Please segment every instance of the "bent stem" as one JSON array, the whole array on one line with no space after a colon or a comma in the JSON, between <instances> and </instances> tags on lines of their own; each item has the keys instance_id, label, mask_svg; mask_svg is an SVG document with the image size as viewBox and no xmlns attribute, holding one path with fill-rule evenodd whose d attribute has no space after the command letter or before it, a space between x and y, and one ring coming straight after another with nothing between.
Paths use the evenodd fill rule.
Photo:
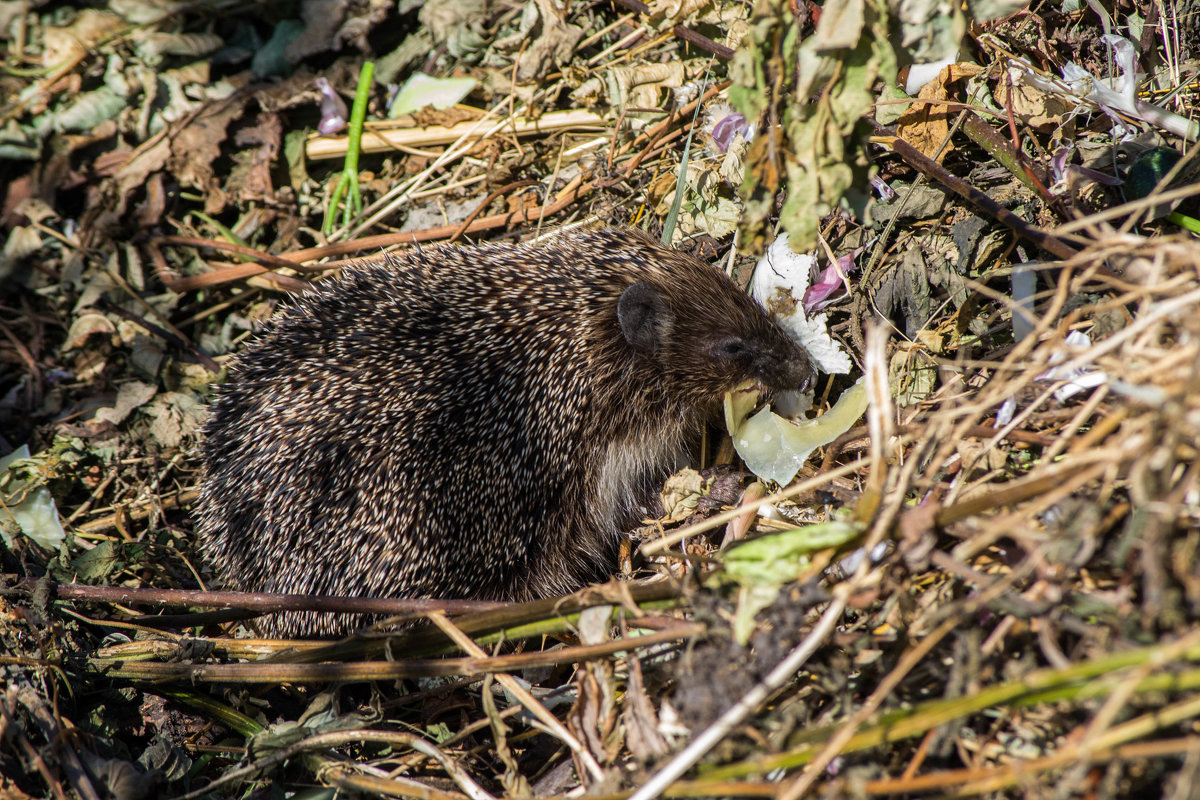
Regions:
<instances>
[{"instance_id":1,"label":"bent stem","mask_svg":"<svg viewBox=\"0 0 1200 800\"><path fill-rule=\"evenodd\" d=\"M358 181L358 164L364 120L374 69L374 62L368 61L363 64L359 78L349 124L347 150L343 169L336 179L331 192L322 228L326 235L332 233L335 218L343 195L347 195L347 201L343 211L343 225L349 226L354 216L362 212L362 201Z\"/></svg>"}]
</instances>

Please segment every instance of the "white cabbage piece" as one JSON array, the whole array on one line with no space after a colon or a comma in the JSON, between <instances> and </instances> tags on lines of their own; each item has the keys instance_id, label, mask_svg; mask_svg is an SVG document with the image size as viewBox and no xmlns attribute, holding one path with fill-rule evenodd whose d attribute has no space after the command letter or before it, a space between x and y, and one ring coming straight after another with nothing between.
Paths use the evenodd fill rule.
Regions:
<instances>
[{"instance_id":1,"label":"white cabbage piece","mask_svg":"<svg viewBox=\"0 0 1200 800\"><path fill-rule=\"evenodd\" d=\"M749 417L757 401L756 392L727 392L725 399L726 423L737 451L752 472L762 478L784 485L791 481L813 451L831 442L847 431L865 413L868 397L864 380L860 380L844 392L833 407L815 419L794 421L778 416L768 407Z\"/></svg>"}]
</instances>

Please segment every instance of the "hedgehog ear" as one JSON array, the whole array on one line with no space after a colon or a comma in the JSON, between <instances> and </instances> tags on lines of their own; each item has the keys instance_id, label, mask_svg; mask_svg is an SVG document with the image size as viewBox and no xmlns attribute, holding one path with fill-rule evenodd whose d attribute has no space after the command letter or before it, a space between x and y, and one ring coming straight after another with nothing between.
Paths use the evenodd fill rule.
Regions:
<instances>
[{"instance_id":1,"label":"hedgehog ear","mask_svg":"<svg viewBox=\"0 0 1200 800\"><path fill-rule=\"evenodd\" d=\"M617 312L618 322L625 339L634 350L649 355L653 354L662 335L670 322L668 306L657 289L645 282L638 282L627 287L622 293L618 301Z\"/></svg>"}]
</instances>

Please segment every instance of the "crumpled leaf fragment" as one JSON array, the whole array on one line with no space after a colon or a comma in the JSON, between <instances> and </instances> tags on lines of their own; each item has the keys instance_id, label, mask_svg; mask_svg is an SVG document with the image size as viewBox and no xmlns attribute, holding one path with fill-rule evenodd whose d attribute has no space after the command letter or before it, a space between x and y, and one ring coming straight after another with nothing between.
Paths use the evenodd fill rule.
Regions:
<instances>
[{"instance_id":1,"label":"crumpled leaf fragment","mask_svg":"<svg viewBox=\"0 0 1200 800\"><path fill-rule=\"evenodd\" d=\"M100 582L122 566L123 558L115 543L110 539L102 541L90 550L84 551L71 560L71 570L77 581L87 583Z\"/></svg>"},{"instance_id":2,"label":"crumpled leaf fragment","mask_svg":"<svg viewBox=\"0 0 1200 800\"><path fill-rule=\"evenodd\" d=\"M242 95L228 98L221 102L211 104L175 134L174 139L170 141L171 167L183 185L199 189L205 193L205 212L211 214L219 213L227 201L226 196L217 183L212 163L221 153L221 145L226 137L228 126L243 113L248 96Z\"/></svg>"},{"instance_id":3,"label":"crumpled leaf fragment","mask_svg":"<svg viewBox=\"0 0 1200 800\"><path fill-rule=\"evenodd\" d=\"M811 555L823 550L842 546L861 535L864 529L862 525L844 520L831 521L798 528L744 541L729 548L724 555L725 576L740 585L733 627L733 638L741 644L747 643L755 628L755 618L758 612L775 601L782 586L801 578L815 567Z\"/></svg>"},{"instance_id":4,"label":"crumpled leaf fragment","mask_svg":"<svg viewBox=\"0 0 1200 800\"><path fill-rule=\"evenodd\" d=\"M648 22L660 28L665 26L684 22L693 14L712 5L711 0L653 0L645 5L649 7L646 16Z\"/></svg>"},{"instance_id":5,"label":"crumpled leaf fragment","mask_svg":"<svg viewBox=\"0 0 1200 800\"><path fill-rule=\"evenodd\" d=\"M378 721L379 715L373 709L339 714L333 691L325 691L315 696L298 720L284 720L252 735L247 745L247 752L254 758L260 758L291 746L304 739L320 733L328 733L366 727Z\"/></svg>"},{"instance_id":6,"label":"crumpled leaf fragment","mask_svg":"<svg viewBox=\"0 0 1200 800\"><path fill-rule=\"evenodd\" d=\"M35 228L31 226L16 226L10 231L2 249L0 249L0 278L7 277L20 260L39 250L42 245L41 233Z\"/></svg>"},{"instance_id":7,"label":"crumpled leaf fragment","mask_svg":"<svg viewBox=\"0 0 1200 800\"><path fill-rule=\"evenodd\" d=\"M43 30L44 45L41 59L43 67L50 68L57 67L73 60L81 59L98 49L99 44L126 28L126 23L118 16L110 12L93 9L84 9L77 14L72 22L64 26L48 26Z\"/></svg>"},{"instance_id":8,"label":"crumpled leaf fragment","mask_svg":"<svg viewBox=\"0 0 1200 800\"><path fill-rule=\"evenodd\" d=\"M622 702L621 718L625 731L627 747L632 755L644 763L648 763L670 752L670 747L666 739L659 730L660 720L654 709L654 705L645 691L640 662L632 651L627 657L627 680Z\"/></svg>"},{"instance_id":9,"label":"crumpled leaf fragment","mask_svg":"<svg viewBox=\"0 0 1200 800\"><path fill-rule=\"evenodd\" d=\"M144 772L134 763L118 758L104 758L89 750L81 749L80 752L89 774L104 791L104 796L119 800L140 800L157 794L157 790L164 779L160 770Z\"/></svg>"},{"instance_id":10,"label":"crumpled leaf fragment","mask_svg":"<svg viewBox=\"0 0 1200 800\"><path fill-rule=\"evenodd\" d=\"M178 33L138 30L133 37L137 51L144 60L153 61L167 55L182 55L196 57L210 53L224 45L224 39L216 34L199 32L193 33Z\"/></svg>"},{"instance_id":11,"label":"crumpled leaf fragment","mask_svg":"<svg viewBox=\"0 0 1200 800\"><path fill-rule=\"evenodd\" d=\"M998 81L993 90L994 99L1002 108L1011 109L1014 117L1020 122L1040 131L1049 132L1060 126L1076 105L1060 95L1046 91L1026 81L1011 81L1006 79Z\"/></svg>"},{"instance_id":12,"label":"crumpled leaf fragment","mask_svg":"<svg viewBox=\"0 0 1200 800\"><path fill-rule=\"evenodd\" d=\"M418 13L419 22L431 33L435 44L444 44L448 53L454 58L467 61L476 60L489 41L485 29L485 21L490 15L488 0L428 0Z\"/></svg>"},{"instance_id":13,"label":"crumpled leaf fragment","mask_svg":"<svg viewBox=\"0 0 1200 800\"><path fill-rule=\"evenodd\" d=\"M779 220L801 251L816 244L819 223L856 183L867 185L867 161L860 149L850 149L859 120L873 109L875 81L893 82L897 71L896 56L888 37L888 13L884 0L836 0L826 3L815 33L801 42L798 23L786 0L758 0L749 26L748 41L730 63L730 102L749 120L761 120L772 103L782 127L767 126L750 145L742 190L745 207L740 230L743 249L753 252L762 251L769 233L777 192L786 189L787 195ZM776 97L778 85L794 85L792 100Z\"/></svg>"},{"instance_id":14,"label":"crumpled leaf fragment","mask_svg":"<svg viewBox=\"0 0 1200 800\"><path fill-rule=\"evenodd\" d=\"M95 419L116 425L122 422L136 409L148 402L157 393L157 388L153 385L137 381L128 381L119 388L116 400L112 407L102 408L95 412Z\"/></svg>"},{"instance_id":15,"label":"crumpled leaf fragment","mask_svg":"<svg viewBox=\"0 0 1200 800\"><path fill-rule=\"evenodd\" d=\"M723 238L733 233L740 217L740 205L721 175L702 161L690 162L685 172L684 185L684 199L672 238L672 243L676 244L698 233L705 233L716 238ZM678 180L675 174L664 174L652 189L652 195L668 187L655 204L656 213L666 215L673 206Z\"/></svg>"},{"instance_id":16,"label":"crumpled leaf fragment","mask_svg":"<svg viewBox=\"0 0 1200 800\"><path fill-rule=\"evenodd\" d=\"M901 45L909 57L917 64L943 61L954 57L959 49L967 24L965 16L962 12L961 4L944 0L905 0L894 7L901 31Z\"/></svg>"},{"instance_id":17,"label":"crumpled leaf fragment","mask_svg":"<svg viewBox=\"0 0 1200 800\"><path fill-rule=\"evenodd\" d=\"M1028 7L1028 0L968 0L967 5L969 13L976 22L982 23L1008 16Z\"/></svg>"},{"instance_id":18,"label":"crumpled leaf fragment","mask_svg":"<svg viewBox=\"0 0 1200 800\"><path fill-rule=\"evenodd\" d=\"M93 129L105 120L113 118L129 105L127 98L107 87L102 87L96 90L77 95L72 103L49 118L57 131L83 131Z\"/></svg>"},{"instance_id":19,"label":"crumpled leaf fragment","mask_svg":"<svg viewBox=\"0 0 1200 800\"><path fill-rule=\"evenodd\" d=\"M645 64L611 68L604 71L603 75L587 79L572 92L571 97L575 103L587 106L595 105L602 100L614 108L641 107L659 107L662 89L680 87L703 71L703 65L693 60L686 62L672 62L664 64Z\"/></svg>"},{"instance_id":20,"label":"crumpled leaf fragment","mask_svg":"<svg viewBox=\"0 0 1200 800\"><path fill-rule=\"evenodd\" d=\"M268 112L260 112L254 125L241 128L237 131L234 142L241 150L234 155L235 165L226 183L226 190L233 196L246 200L271 200L274 194L271 172L282 141L283 120L279 114Z\"/></svg>"},{"instance_id":21,"label":"crumpled leaf fragment","mask_svg":"<svg viewBox=\"0 0 1200 800\"><path fill-rule=\"evenodd\" d=\"M897 124L899 135L929 158L936 159L939 163L955 149L949 133L951 115L958 113L946 105L933 102L915 103L902 114ZM930 101L951 99L952 94L951 85L976 75L983 70L977 64L959 63L946 66L939 73L937 78L921 87L917 97Z\"/></svg>"},{"instance_id":22,"label":"crumpled leaf fragment","mask_svg":"<svg viewBox=\"0 0 1200 800\"><path fill-rule=\"evenodd\" d=\"M12 526L43 548L52 552L58 552L65 540L65 532L61 524L52 495L36 476L27 477L10 471L10 467L31 458L27 443L0 459L0 497L3 501L0 511L0 538L9 549L15 544Z\"/></svg>"},{"instance_id":23,"label":"crumpled leaf fragment","mask_svg":"<svg viewBox=\"0 0 1200 800\"><path fill-rule=\"evenodd\" d=\"M104 334L110 337L116 333L116 327L108 317L98 312L92 311L78 314L73 320L62 348L65 352L80 348L93 334Z\"/></svg>"},{"instance_id":24,"label":"crumpled leaf fragment","mask_svg":"<svg viewBox=\"0 0 1200 800\"><path fill-rule=\"evenodd\" d=\"M700 498L706 490L706 482L697 470L684 468L668 478L660 495L660 499L667 517L671 521L682 520L694 513Z\"/></svg>"},{"instance_id":25,"label":"crumpled leaf fragment","mask_svg":"<svg viewBox=\"0 0 1200 800\"><path fill-rule=\"evenodd\" d=\"M347 43L363 52L372 51L366 37L372 30L386 19L394 4L391 0L368 0L366 10L358 10L347 19L336 32L330 45L331 49L341 49L342 45Z\"/></svg>"},{"instance_id":26,"label":"crumpled leaf fragment","mask_svg":"<svg viewBox=\"0 0 1200 800\"><path fill-rule=\"evenodd\" d=\"M177 0L109 0L106 4L108 9L118 14L128 22L136 24L143 24L161 21L171 16L188 3Z\"/></svg>"},{"instance_id":27,"label":"crumpled leaf fragment","mask_svg":"<svg viewBox=\"0 0 1200 800\"><path fill-rule=\"evenodd\" d=\"M584 33L581 27L566 22L568 2L560 9L554 0L527 0L516 32L494 42L494 48L500 52L511 52L524 47L517 61L516 81L525 82L544 76L551 68L560 68L569 64L577 46Z\"/></svg>"},{"instance_id":28,"label":"crumpled leaf fragment","mask_svg":"<svg viewBox=\"0 0 1200 800\"><path fill-rule=\"evenodd\" d=\"M177 392L166 392L155 397L153 401L141 410L152 419L149 430L154 439L165 449L174 449L179 447L185 439L195 433L203 423L207 416L207 407L192 394Z\"/></svg>"},{"instance_id":29,"label":"crumpled leaf fragment","mask_svg":"<svg viewBox=\"0 0 1200 800\"><path fill-rule=\"evenodd\" d=\"M23 127L14 119L9 119L0 130L0 159L9 160L33 160L40 156L42 142L29 130Z\"/></svg>"}]
</instances>

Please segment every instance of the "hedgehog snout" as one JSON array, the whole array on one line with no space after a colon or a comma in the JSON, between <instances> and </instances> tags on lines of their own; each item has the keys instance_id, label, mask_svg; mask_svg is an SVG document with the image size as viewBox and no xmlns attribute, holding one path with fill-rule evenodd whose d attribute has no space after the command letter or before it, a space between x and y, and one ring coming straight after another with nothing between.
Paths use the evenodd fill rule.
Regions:
<instances>
[{"instance_id":1,"label":"hedgehog snout","mask_svg":"<svg viewBox=\"0 0 1200 800\"><path fill-rule=\"evenodd\" d=\"M807 353L796 345L788 348L783 352L768 351L759 355L754 364L754 378L772 393L791 391L808 392L815 381L815 371Z\"/></svg>"}]
</instances>

